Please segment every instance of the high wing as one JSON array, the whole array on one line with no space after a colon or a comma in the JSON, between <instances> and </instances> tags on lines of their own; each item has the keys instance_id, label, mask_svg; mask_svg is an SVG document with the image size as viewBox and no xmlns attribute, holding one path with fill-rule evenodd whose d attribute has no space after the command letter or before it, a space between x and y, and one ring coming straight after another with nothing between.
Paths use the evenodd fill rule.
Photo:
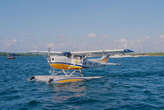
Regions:
<instances>
[{"instance_id":1,"label":"high wing","mask_svg":"<svg viewBox=\"0 0 164 110\"><path fill-rule=\"evenodd\" d=\"M62 52L50 51L50 54L61 55L67 54L67 53L71 54L75 56L84 56L93 57L100 56L109 55L122 54L134 52L135 51L133 51L129 49L118 49L114 50L102 50L88 51L76 51L66 52ZM35 51L34 53L34 51L31 53L45 54L49 53L47 52L49 51Z\"/></svg>"},{"instance_id":2,"label":"high wing","mask_svg":"<svg viewBox=\"0 0 164 110\"><path fill-rule=\"evenodd\" d=\"M122 54L128 53L135 52L129 49L117 49L115 50L102 50L88 51L83 51L71 52L72 55L83 56L99 56L108 55L121 54Z\"/></svg>"}]
</instances>

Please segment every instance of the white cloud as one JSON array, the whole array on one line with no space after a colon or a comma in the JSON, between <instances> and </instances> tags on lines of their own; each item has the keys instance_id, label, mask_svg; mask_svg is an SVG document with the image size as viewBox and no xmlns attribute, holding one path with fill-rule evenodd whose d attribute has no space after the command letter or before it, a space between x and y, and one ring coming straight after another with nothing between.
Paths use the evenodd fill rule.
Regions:
<instances>
[{"instance_id":1,"label":"white cloud","mask_svg":"<svg viewBox=\"0 0 164 110\"><path fill-rule=\"evenodd\" d=\"M11 41L14 43L16 43L18 41L15 39Z\"/></svg>"},{"instance_id":2,"label":"white cloud","mask_svg":"<svg viewBox=\"0 0 164 110\"><path fill-rule=\"evenodd\" d=\"M128 40L124 38L122 38L121 40L120 38L120 43L121 47L126 48L128 47Z\"/></svg>"},{"instance_id":3,"label":"white cloud","mask_svg":"<svg viewBox=\"0 0 164 110\"><path fill-rule=\"evenodd\" d=\"M111 37L111 36L106 34L102 36L105 38Z\"/></svg>"},{"instance_id":4,"label":"white cloud","mask_svg":"<svg viewBox=\"0 0 164 110\"><path fill-rule=\"evenodd\" d=\"M48 48L54 48L55 46L55 44L53 43L48 43Z\"/></svg>"},{"instance_id":5,"label":"white cloud","mask_svg":"<svg viewBox=\"0 0 164 110\"><path fill-rule=\"evenodd\" d=\"M5 42L6 49L7 48L8 48L14 45L17 41L15 38L14 40L8 41Z\"/></svg>"},{"instance_id":6,"label":"white cloud","mask_svg":"<svg viewBox=\"0 0 164 110\"><path fill-rule=\"evenodd\" d=\"M127 42L127 39L123 38L119 40L121 41L119 42L123 43Z\"/></svg>"},{"instance_id":7,"label":"white cloud","mask_svg":"<svg viewBox=\"0 0 164 110\"><path fill-rule=\"evenodd\" d=\"M89 33L88 36L90 38L95 38L97 36L96 33Z\"/></svg>"},{"instance_id":8,"label":"white cloud","mask_svg":"<svg viewBox=\"0 0 164 110\"><path fill-rule=\"evenodd\" d=\"M64 34L60 34L56 36L60 38L61 36L61 38L65 37Z\"/></svg>"},{"instance_id":9,"label":"white cloud","mask_svg":"<svg viewBox=\"0 0 164 110\"><path fill-rule=\"evenodd\" d=\"M147 39L148 39L152 38L149 36L144 37Z\"/></svg>"},{"instance_id":10,"label":"white cloud","mask_svg":"<svg viewBox=\"0 0 164 110\"><path fill-rule=\"evenodd\" d=\"M163 39L164 39L164 34L160 35L160 38Z\"/></svg>"}]
</instances>

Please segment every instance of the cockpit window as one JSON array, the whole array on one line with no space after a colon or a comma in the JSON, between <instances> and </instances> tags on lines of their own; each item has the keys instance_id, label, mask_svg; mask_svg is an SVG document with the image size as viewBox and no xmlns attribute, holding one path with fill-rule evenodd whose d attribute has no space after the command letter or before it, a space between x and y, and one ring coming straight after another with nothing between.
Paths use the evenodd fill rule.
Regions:
<instances>
[{"instance_id":1,"label":"cockpit window","mask_svg":"<svg viewBox=\"0 0 164 110\"><path fill-rule=\"evenodd\" d=\"M67 57L71 57L73 55L69 52L64 52L63 55Z\"/></svg>"}]
</instances>

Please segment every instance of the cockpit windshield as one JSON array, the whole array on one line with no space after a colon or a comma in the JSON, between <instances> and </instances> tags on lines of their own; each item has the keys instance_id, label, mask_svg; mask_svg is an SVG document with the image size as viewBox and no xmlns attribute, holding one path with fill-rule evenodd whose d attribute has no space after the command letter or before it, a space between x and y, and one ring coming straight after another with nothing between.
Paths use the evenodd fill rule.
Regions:
<instances>
[{"instance_id":1,"label":"cockpit windshield","mask_svg":"<svg viewBox=\"0 0 164 110\"><path fill-rule=\"evenodd\" d=\"M64 52L63 55L70 58L72 56L71 52Z\"/></svg>"}]
</instances>

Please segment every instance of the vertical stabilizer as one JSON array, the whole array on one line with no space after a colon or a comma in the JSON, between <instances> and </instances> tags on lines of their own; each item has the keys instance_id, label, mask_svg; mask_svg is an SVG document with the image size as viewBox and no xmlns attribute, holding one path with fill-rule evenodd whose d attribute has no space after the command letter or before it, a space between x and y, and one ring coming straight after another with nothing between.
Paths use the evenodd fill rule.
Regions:
<instances>
[{"instance_id":1,"label":"vertical stabilizer","mask_svg":"<svg viewBox=\"0 0 164 110\"><path fill-rule=\"evenodd\" d=\"M108 63L108 61L109 55L105 56L101 56L103 57L99 60L99 62L104 63Z\"/></svg>"}]
</instances>

